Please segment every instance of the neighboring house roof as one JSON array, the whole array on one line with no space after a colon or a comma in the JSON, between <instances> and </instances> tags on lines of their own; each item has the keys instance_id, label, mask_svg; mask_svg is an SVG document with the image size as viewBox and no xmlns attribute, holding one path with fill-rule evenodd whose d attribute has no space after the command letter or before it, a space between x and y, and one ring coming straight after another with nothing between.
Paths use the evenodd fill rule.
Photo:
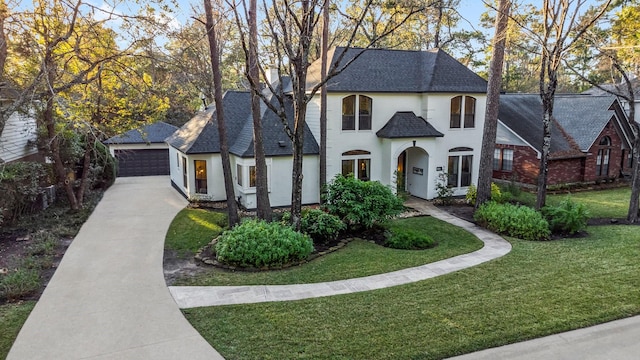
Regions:
<instances>
[{"instance_id":1,"label":"neighboring house roof","mask_svg":"<svg viewBox=\"0 0 640 360\"><path fill-rule=\"evenodd\" d=\"M396 112L386 124L380 130L376 132L376 136L383 138L407 138L412 137L416 138L423 137L442 137L445 135L438 131L422 117L416 116L414 112L410 111L403 112Z\"/></svg>"},{"instance_id":2,"label":"neighboring house roof","mask_svg":"<svg viewBox=\"0 0 640 360\"><path fill-rule=\"evenodd\" d=\"M538 152L542 152L542 116L543 110L541 100L539 94L501 94L500 98L499 113L498 118L502 123L517 134ZM553 121L551 132L551 153L556 157L569 157L582 155L576 145L569 136L566 135L564 131L556 121Z\"/></svg>"},{"instance_id":3,"label":"neighboring house roof","mask_svg":"<svg viewBox=\"0 0 640 360\"><path fill-rule=\"evenodd\" d=\"M613 119L618 122L625 138L630 131L626 115L616 96L610 95L560 94L555 96L554 101L551 148L552 155L556 158L573 156L577 150L586 154L597 140L608 123ZM538 94L502 94L500 98L499 118L501 122L538 151L541 151L542 135L542 103Z\"/></svg>"},{"instance_id":4,"label":"neighboring house roof","mask_svg":"<svg viewBox=\"0 0 640 360\"><path fill-rule=\"evenodd\" d=\"M611 105L618 101L616 97L612 95L607 94L599 96L579 95L558 95L555 97L553 113L554 117L565 130L576 142L582 151L588 151L615 114Z\"/></svg>"},{"instance_id":5,"label":"neighboring house roof","mask_svg":"<svg viewBox=\"0 0 640 360\"><path fill-rule=\"evenodd\" d=\"M349 48L338 64L339 69L357 56L358 56L344 71L329 80L327 84L327 92L388 92L395 93L399 92L412 93L436 92L473 93L486 93L487 82L479 76L442 50L438 49L423 51ZM320 60L316 60L309 68L307 79L307 87L311 88L320 81ZM341 54L345 50L344 46L330 49L328 56L330 66L337 63Z\"/></svg>"},{"instance_id":6,"label":"neighboring house roof","mask_svg":"<svg viewBox=\"0 0 640 360\"><path fill-rule=\"evenodd\" d=\"M162 122L157 122L140 128L131 130L122 134L107 139L104 143L107 144L140 144L163 143L166 138L179 129L176 126Z\"/></svg>"},{"instance_id":7,"label":"neighboring house roof","mask_svg":"<svg viewBox=\"0 0 640 360\"><path fill-rule=\"evenodd\" d=\"M582 94L599 96L604 95L611 95L611 92L618 94L627 94L627 83L625 82L615 84L600 84L599 87L595 86L583 92ZM631 85L634 92L634 97L640 97L640 78L635 78L630 80Z\"/></svg>"},{"instance_id":8,"label":"neighboring house roof","mask_svg":"<svg viewBox=\"0 0 640 360\"><path fill-rule=\"evenodd\" d=\"M243 157L254 157L253 140L253 122L251 112L251 97L249 92L229 91L223 95L223 102L230 153ZM199 113L171 136L166 139L167 143L185 154L211 153L220 153L219 135L215 115L215 106L209 106L205 111ZM291 141L283 129L283 125L279 117L265 105L261 103L262 117L263 143L266 156L284 156L293 154ZM319 147L308 128L305 124L304 154L319 154ZM289 101L285 101L285 111L289 120L291 128L293 128L293 105L288 97ZM277 106L275 96L272 103Z\"/></svg>"}]
</instances>

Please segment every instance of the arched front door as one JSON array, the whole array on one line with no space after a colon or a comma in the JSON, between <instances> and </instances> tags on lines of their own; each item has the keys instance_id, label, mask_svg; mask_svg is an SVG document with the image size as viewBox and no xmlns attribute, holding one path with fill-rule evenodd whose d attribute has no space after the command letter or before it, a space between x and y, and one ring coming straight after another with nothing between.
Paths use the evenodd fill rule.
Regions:
<instances>
[{"instance_id":1,"label":"arched front door","mask_svg":"<svg viewBox=\"0 0 640 360\"><path fill-rule=\"evenodd\" d=\"M412 147L405 150L398 158L398 173L404 175L406 191L412 195L420 198L427 199L428 197L428 178L428 153L419 147Z\"/></svg>"}]
</instances>

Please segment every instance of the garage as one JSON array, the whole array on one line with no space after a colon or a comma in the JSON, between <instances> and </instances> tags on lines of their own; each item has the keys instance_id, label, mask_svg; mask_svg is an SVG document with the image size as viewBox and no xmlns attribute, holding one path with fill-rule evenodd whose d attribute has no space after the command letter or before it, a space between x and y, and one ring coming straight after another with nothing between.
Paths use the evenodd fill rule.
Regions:
<instances>
[{"instance_id":1,"label":"garage","mask_svg":"<svg viewBox=\"0 0 640 360\"><path fill-rule=\"evenodd\" d=\"M118 177L138 176L170 175L169 160L169 149L145 149L143 150L115 150L114 154L118 164Z\"/></svg>"},{"instance_id":2,"label":"garage","mask_svg":"<svg viewBox=\"0 0 640 360\"><path fill-rule=\"evenodd\" d=\"M163 141L169 136L173 134L178 128L172 125L162 122L158 122L112 137L104 142L109 148L111 155L116 158L118 166L117 176L121 177L140 176L169 175L170 171L168 145Z\"/></svg>"}]
</instances>

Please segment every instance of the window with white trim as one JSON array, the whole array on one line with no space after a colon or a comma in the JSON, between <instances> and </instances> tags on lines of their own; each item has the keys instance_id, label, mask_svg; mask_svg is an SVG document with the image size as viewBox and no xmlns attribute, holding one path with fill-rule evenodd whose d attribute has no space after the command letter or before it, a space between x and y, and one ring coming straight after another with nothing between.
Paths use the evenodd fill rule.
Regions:
<instances>
[{"instance_id":1,"label":"window with white trim","mask_svg":"<svg viewBox=\"0 0 640 360\"><path fill-rule=\"evenodd\" d=\"M459 187L466 187L471 185L472 172L473 154L472 156L473 149L464 147L449 149L450 154L448 158L448 165L447 169L448 181L448 186L456 188Z\"/></svg>"},{"instance_id":2,"label":"window with white trim","mask_svg":"<svg viewBox=\"0 0 640 360\"><path fill-rule=\"evenodd\" d=\"M475 128L476 99L474 97L459 95L451 99L450 106L450 128Z\"/></svg>"},{"instance_id":3,"label":"window with white trim","mask_svg":"<svg viewBox=\"0 0 640 360\"><path fill-rule=\"evenodd\" d=\"M350 95L342 99L342 130L371 130L372 126L372 98L364 95Z\"/></svg>"},{"instance_id":4,"label":"window with white trim","mask_svg":"<svg viewBox=\"0 0 640 360\"><path fill-rule=\"evenodd\" d=\"M494 154L493 165L493 170L507 172L511 172L513 167L513 156L514 152L513 149L507 149L495 148Z\"/></svg>"},{"instance_id":5,"label":"window with white trim","mask_svg":"<svg viewBox=\"0 0 640 360\"><path fill-rule=\"evenodd\" d=\"M611 140L607 135L600 140L599 144L600 148L598 150L596 161L596 176L608 176L609 170L610 157L611 149Z\"/></svg>"},{"instance_id":6,"label":"window with white trim","mask_svg":"<svg viewBox=\"0 0 640 360\"><path fill-rule=\"evenodd\" d=\"M371 165L371 154L369 151L361 150L353 150L342 153L342 175L347 176L355 176L359 179L365 181L370 180L371 176L370 163Z\"/></svg>"}]
</instances>

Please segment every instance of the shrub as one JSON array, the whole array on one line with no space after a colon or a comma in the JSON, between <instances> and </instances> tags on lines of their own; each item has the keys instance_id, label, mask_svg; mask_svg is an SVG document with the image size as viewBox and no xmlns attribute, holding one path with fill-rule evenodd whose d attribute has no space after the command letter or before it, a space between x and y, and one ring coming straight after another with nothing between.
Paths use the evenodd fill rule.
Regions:
<instances>
[{"instance_id":1,"label":"shrub","mask_svg":"<svg viewBox=\"0 0 640 360\"><path fill-rule=\"evenodd\" d=\"M385 245L391 248L411 250L424 249L432 247L435 245L435 241L429 236L413 230L395 228L388 232L387 233L387 237L385 241Z\"/></svg>"},{"instance_id":2,"label":"shrub","mask_svg":"<svg viewBox=\"0 0 640 360\"><path fill-rule=\"evenodd\" d=\"M35 269L19 268L5 275L0 275L0 299L15 300L35 292L40 286L40 280L38 271Z\"/></svg>"},{"instance_id":3,"label":"shrub","mask_svg":"<svg viewBox=\"0 0 640 360\"><path fill-rule=\"evenodd\" d=\"M344 230L346 226L340 219L340 218L336 216L317 209L313 209L303 212L301 222L301 231L311 237L315 243L322 243L336 238L340 231Z\"/></svg>"},{"instance_id":4,"label":"shrub","mask_svg":"<svg viewBox=\"0 0 640 360\"><path fill-rule=\"evenodd\" d=\"M507 193L503 194L500 189L498 185L492 182L491 185L491 200L500 203L508 202L511 198L510 194L507 195ZM468 188L467 193L465 197L468 204L475 205L477 196L477 188L473 183Z\"/></svg>"},{"instance_id":5,"label":"shrub","mask_svg":"<svg viewBox=\"0 0 640 360\"><path fill-rule=\"evenodd\" d=\"M583 204L574 202L570 198L566 198L557 206L546 206L541 210L550 225L551 231L562 233L574 234L585 229L586 228L589 215L588 211Z\"/></svg>"},{"instance_id":6,"label":"shrub","mask_svg":"<svg viewBox=\"0 0 640 360\"><path fill-rule=\"evenodd\" d=\"M448 186L448 175L442 170L438 175L436 181L436 197L439 202L445 205L450 203L454 192L453 188Z\"/></svg>"},{"instance_id":7,"label":"shrub","mask_svg":"<svg viewBox=\"0 0 640 360\"><path fill-rule=\"evenodd\" d=\"M325 195L325 207L329 213L338 217L349 226L370 228L377 222L385 220L402 212L404 208L402 200L393 194L391 190L380 183L376 181L362 181L353 177L345 177L338 174L328 186Z\"/></svg>"},{"instance_id":8,"label":"shrub","mask_svg":"<svg viewBox=\"0 0 640 360\"><path fill-rule=\"evenodd\" d=\"M475 212L474 217L479 225L501 234L504 234L526 240L546 240L550 237L549 223L543 218L542 214L529 207L509 204L499 204L492 201L484 204Z\"/></svg>"},{"instance_id":9,"label":"shrub","mask_svg":"<svg viewBox=\"0 0 640 360\"><path fill-rule=\"evenodd\" d=\"M264 267L281 266L285 264L306 259L313 250L313 243L308 236L294 231L291 227L276 222L268 223L262 220L249 220L223 233L215 247L218 262L243 267Z\"/></svg>"},{"instance_id":10,"label":"shrub","mask_svg":"<svg viewBox=\"0 0 640 360\"><path fill-rule=\"evenodd\" d=\"M0 169L0 200L0 208L4 208L7 223L15 220L21 215L33 211L33 206L41 193L40 184L48 177L48 170L46 165L35 162L15 162L3 165Z\"/></svg>"}]
</instances>

